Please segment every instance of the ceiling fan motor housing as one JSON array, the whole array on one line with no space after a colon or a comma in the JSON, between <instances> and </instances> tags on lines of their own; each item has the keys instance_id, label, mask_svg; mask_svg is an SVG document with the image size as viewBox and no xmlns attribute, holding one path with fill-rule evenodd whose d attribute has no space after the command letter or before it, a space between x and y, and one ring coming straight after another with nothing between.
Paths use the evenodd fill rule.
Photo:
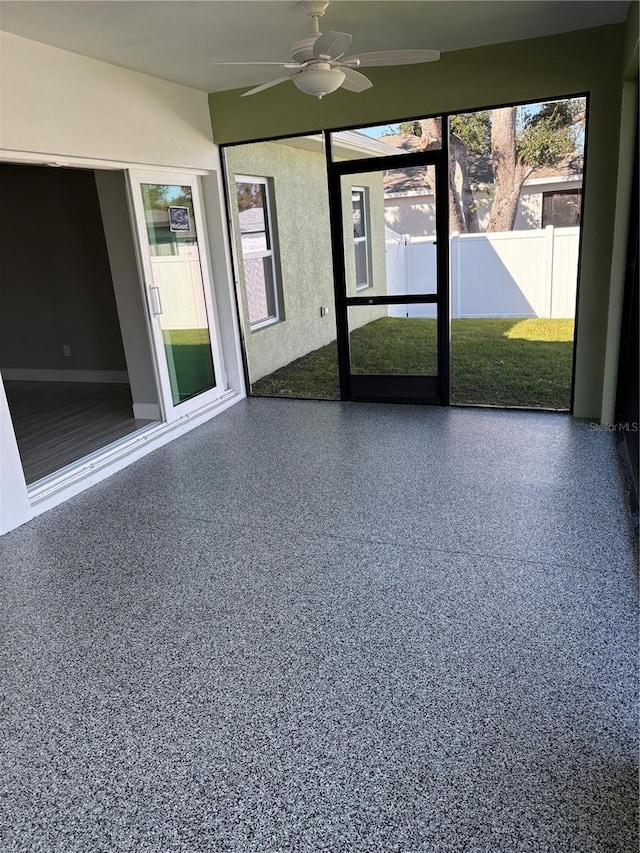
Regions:
<instances>
[{"instance_id":1,"label":"ceiling fan motor housing","mask_svg":"<svg viewBox=\"0 0 640 853\"><path fill-rule=\"evenodd\" d=\"M295 62L304 63L314 58L313 47L319 35L314 35L314 36L297 41L291 48L291 57Z\"/></svg>"}]
</instances>

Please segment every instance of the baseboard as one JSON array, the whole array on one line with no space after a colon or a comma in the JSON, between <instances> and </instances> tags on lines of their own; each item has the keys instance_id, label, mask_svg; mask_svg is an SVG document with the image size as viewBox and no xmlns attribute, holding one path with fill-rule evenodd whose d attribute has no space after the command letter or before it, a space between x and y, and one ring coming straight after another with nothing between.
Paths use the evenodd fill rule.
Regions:
<instances>
[{"instance_id":1,"label":"baseboard","mask_svg":"<svg viewBox=\"0 0 640 853\"><path fill-rule=\"evenodd\" d=\"M135 419L144 420L158 421L162 420L160 407L158 404L142 403L137 403L133 402L133 414Z\"/></svg>"},{"instance_id":2,"label":"baseboard","mask_svg":"<svg viewBox=\"0 0 640 853\"><path fill-rule=\"evenodd\" d=\"M125 384L129 382L127 371L94 370L37 369L15 368L0 368L0 373L5 380L31 381L72 382L117 383Z\"/></svg>"}]
</instances>

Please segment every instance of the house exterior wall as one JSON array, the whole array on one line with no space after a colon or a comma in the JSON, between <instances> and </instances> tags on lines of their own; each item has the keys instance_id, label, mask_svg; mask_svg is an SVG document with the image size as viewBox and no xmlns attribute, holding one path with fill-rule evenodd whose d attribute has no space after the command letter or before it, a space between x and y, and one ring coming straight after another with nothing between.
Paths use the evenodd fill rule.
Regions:
<instances>
[{"instance_id":1,"label":"house exterior wall","mask_svg":"<svg viewBox=\"0 0 640 853\"><path fill-rule=\"evenodd\" d=\"M435 203L433 193L421 195L392 196L385 199L385 217L387 226L400 234L407 234L413 237L433 236L435 232ZM541 229L542 224L543 193L582 189L582 180L564 180L558 181L551 181L523 187L521 191L513 231ZM482 191L473 194L478 206L477 213L480 233L487 230L493 199L489 193Z\"/></svg>"},{"instance_id":2,"label":"house exterior wall","mask_svg":"<svg viewBox=\"0 0 640 853\"><path fill-rule=\"evenodd\" d=\"M386 251L385 236L385 216L382 172L372 172L355 175L346 175L341 177L343 232L343 239L345 250L345 267L347 296L381 296L387 294ZM353 230L351 191L355 186L366 189L368 204L368 218L367 225L369 238L368 242L370 271L370 287L360 290L356 290L355 253ZM348 322L350 332L387 315L386 306L354 306L348 309Z\"/></svg>"},{"instance_id":3,"label":"house exterior wall","mask_svg":"<svg viewBox=\"0 0 640 853\"><path fill-rule=\"evenodd\" d=\"M523 186L520 195L514 230L529 230L542 228L543 194L547 192L559 192L571 190L580 190L582 186L582 179L574 180L551 181L535 185Z\"/></svg>"},{"instance_id":4,"label":"house exterior wall","mask_svg":"<svg viewBox=\"0 0 640 853\"><path fill-rule=\"evenodd\" d=\"M296 146L295 141L281 143L269 142L226 148L225 157L229 181L239 294L250 378L252 383L294 360L335 340L336 336L332 257L326 165L322 149L312 150ZM236 175L270 178L271 205L281 302L281 316L279 321L255 330L250 329L240 235L239 217L235 194ZM381 239L371 241L372 288L365 292L384 293L386 286L384 243L384 215L381 173L348 177L343 185L345 257L348 293L356 294L350 186L363 186L368 188L371 235L382 235ZM385 314L377 310L375 318L364 309L354 319L356 327ZM322 317L320 307L329 307L329 315Z\"/></svg>"},{"instance_id":5,"label":"house exterior wall","mask_svg":"<svg viewBox=\"0 0 640 853\"><path fill-rule=\"evenodd\" d=\"M10 162L67 165L90 169L140 167L201 172L206 212L221 336L230 394L219 407L161 428L125 456L116 455L70 482L32 500L27 491L3 387L0 394L0 533L4 533L104 478L209 418L244 395L244 383L223 213L218 150L213 143L207 99L203 93L5 33L0 33L0 102L3 106L0 127L0 159ZM140 287L139 277L131 273L131 282Z\"/></svg>"},{"instance_id":6,"label":"house exterior wall","mask_svg":"<svg viewBox=\"0 0 640 853\"><path fill-rule=\"evenodd\" d=\"M317 152L277 143L259 143L252 145L230 148L225 151L235 248L239 303L244 331L250 382L254 382L303 355L327 344L336 338L327 183L323 155ZM250 329L235 188L236 175L270 178L270 200L280 294L280 321L254 331ZM320 317L320 306L329 307L329 316Z\"/></svg>"}]
</instances>

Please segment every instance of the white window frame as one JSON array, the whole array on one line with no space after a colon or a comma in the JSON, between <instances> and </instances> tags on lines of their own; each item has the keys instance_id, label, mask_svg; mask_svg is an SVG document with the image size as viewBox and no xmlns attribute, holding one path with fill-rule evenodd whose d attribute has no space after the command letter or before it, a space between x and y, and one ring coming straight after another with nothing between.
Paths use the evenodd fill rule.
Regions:
<instances>
[{"instance_id":1,"label":"white window frame","mask_svg":"<svg viewBox=\"0 0 640 853\"><path fill-rule=\"evenodd\" d=\"M267 218L266 227L269 248L265 250L244 253L242 246L242 232L240 232L240 252L243 264L243 274L245 259L270 258L273 288L273 298L275 309L275 315L256 323L249 323L250 331L254 332L280 322L281 318L280 295L276 261L275 245L273 231L273 222L270 187L268 178L248 175L235 175L235 187L238 183L261 184L264 188L264 195L266 203L266 214Z\"/></svg>"},{"instance_id":2,"label":"white window frame","mask_svg":"<svg viewBox=\"0 0 640 853\"><path fill-rule=\"evenodd\" d=\"M370 246L369 241L369 207L368 190L366 187L354 186L351 188L352 202L352 212L353 210L353 195L356 193L360 194L361 200L361 204L363 236L356 238L354 235L354 255L355 253L355 245L365 243L366 282L357 283L356 279L356 292L368 289L372 286L371 281ZM357 280L357 264L356 267L356 278Z\"/></svg>"}]
</instances>

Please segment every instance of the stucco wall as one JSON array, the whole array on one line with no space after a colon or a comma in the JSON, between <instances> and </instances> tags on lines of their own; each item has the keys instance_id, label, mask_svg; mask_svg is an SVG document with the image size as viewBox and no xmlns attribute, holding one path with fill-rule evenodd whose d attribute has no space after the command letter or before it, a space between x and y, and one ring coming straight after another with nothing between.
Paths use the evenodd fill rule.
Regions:
<instances>
[{"instance_id":1,"label":"stucco wall","mask_svg":"<svg viewBox=\"0 0 640 853\"><path fill-rule=\"evenodd\" d=\"M267 142L233 147L225 151L229 181L239 293L251 383L298 358L335 340L336 336L329 206L325 158L320 145L317 151L298 146L295 140L278 143ZM271 178L271 202L277 224L276 244L282 301L280 322L250 331L239 229L239 219L234 187L236 175ZM357 295L386 293L386 273L384 235L384 214L381 172L345 178L343 182L345 261L348 294L356 296L351 201L351 186L368 187L371 273L372 287ZM350 326L354 328L386 314L382 308L359 308L350 318ZM329 316L321 317L321 307L329 307Z\"/></svg>"},{"instance_id":2,"label":"stucco wall","mask_svg":"<svg viewBox=\"0 0 640 853\"><path fill-rule=\"evenodd\" d=\"M346 175L341 178L343 230L343 239L345 250L345 271L347 295L364 297L386 295L387 291L383 181L383 172L372 172L355 175ZM351 190L355 187L360 187L366 190L368 205L368 239L370 271L370 288L356 290L355 252L353 233ZM349 330L351 331L387 315L387 306L355 306L348 309Z\"/></svg>"},{"instance_id":3,"label":"stucco wall","mask_svg":"<svg viewBox=\"0 0 640 853\"><path fill-rule=\"evenodd\" d=\"M225 155L229 183L236 258L236 271L250 378L254 382L295 359L336 339L327 182L323 154L278 143L260 143L226 149ZM250 331L235 190L235 175L272 178L271 204L277 224L274 236L278 256L282 300L281 321L254 331ZM320 317L320 306L329 307L329 316Z\"/></svg>"}]
</instances>

